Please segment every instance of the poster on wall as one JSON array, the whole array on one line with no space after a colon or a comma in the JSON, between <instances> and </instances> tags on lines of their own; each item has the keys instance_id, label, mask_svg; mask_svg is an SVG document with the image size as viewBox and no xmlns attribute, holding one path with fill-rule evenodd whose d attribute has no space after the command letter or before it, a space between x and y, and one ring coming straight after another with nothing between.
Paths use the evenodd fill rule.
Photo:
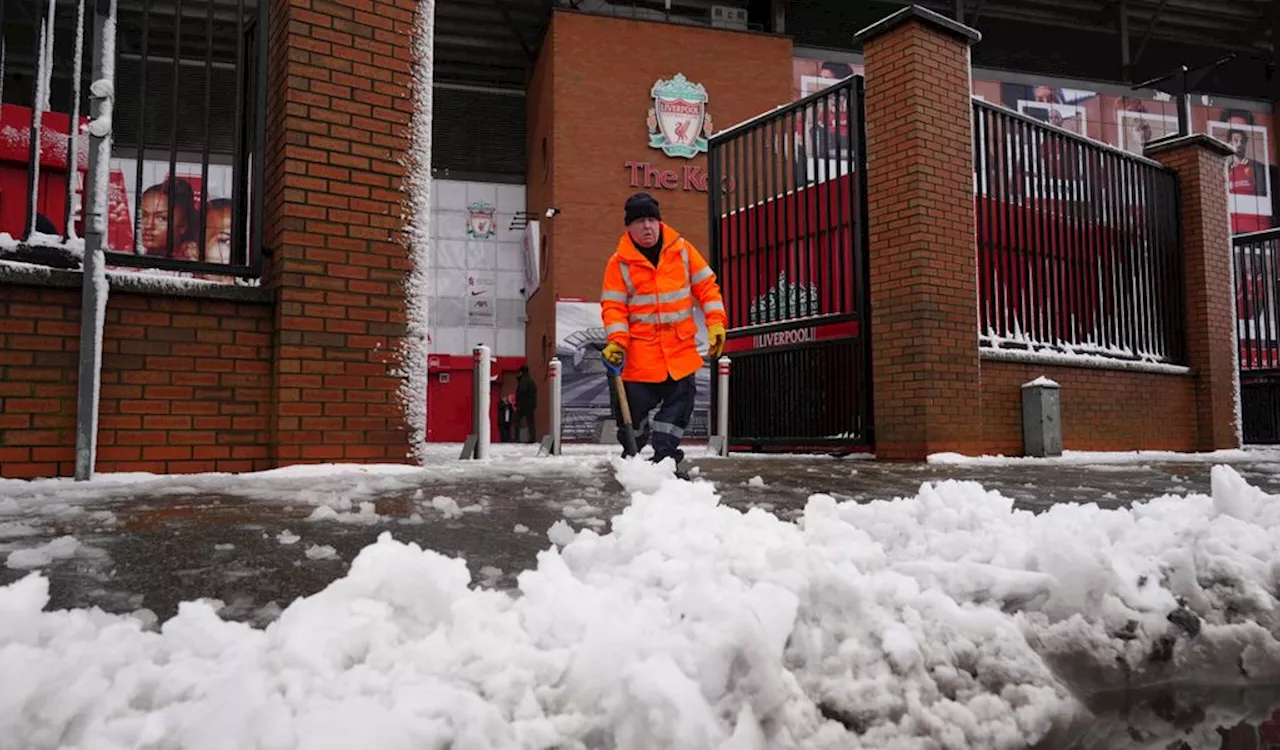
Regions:
<instances>
[{"instance_id":1,"label":"poster on wall","mask_svg":"<svg viewBox=\"0 0 1280 750\"><path fill-rule=\"evenodd\" d=\"M434 354L469 356L477 344L489 345L497 358L525 357L525 295L527 275L525 245L529 230L516 217L525 210L525 188L517 184L436 179L432 184L431 259L430 307Z\"/></svg>"},{"instance_id":2,"label":"poster on wall","mask_svg":"<svg viewBox=\"0 0 1280 750\"><path fill-rule=\"evenodd\" d=\"M116 158L110 160L108 188L106 250L117 253L222 264L244 264L245 258L232 258L232 191L236 175L230 164L209 163L207 170L199 161L176 161L170 182L170 159ZM84 237L82 210L87 170L88 139L83 130L88 118L81 118L81 133L76 142L75 170L70 169L69 117L63 113L47 112L41 117L39 170L41 184L35 209L46 232L60 236L66 233L66 189L70 173L73 216L71 230L76 236ZM0 195L23 196L24 201L0 201L0 231L17 238L26 226L26 185L30 175L30 108L5 103L0 110ZM159 274L174 273L149 269L117 269ZM241 228L242 239L249 227Z\"/></svg>"},{"instance_id":3,"label":"poster on wall","mask_svg":"<svg viewBox=\"0 0 1280 750\"><path fill-rule=\"evenodd\" d=\"M112 159L111 193L109 201L107 247L113 252L224 264L235 263L231 250L233 168L210 163L206 185L201 164L178 162L170 185L168 160L144 160L141 165L141 192L137 190L139 173L137 161L132 159ZM78 197L83 192L83 172L77 186Z\"/></svg>"},{"instance_id":4,"label":"poster on wall","mask_svg":"<svg viewBox=\"0 0 1280 750\"><path fill-rule=\"evenodd\" d=\"M972 84L974 96L1076 134L1140 155L1145 143L1177 133L1178 125L1176 103L1169 95L1154 91L1111 94L1083 88L1040 82L1029 83L975 78ZM1236 151L1223 171L1228 186L1232 233L1267 230L1275 225L1276 140L1270 107L1230 108L1216 105L1207 97L1199 97L1192 107L1192 131L1208 134L1231 145ZM840 61L806 58L793 58L793 100L820 91L844 77L864 72L861 65ZM1067 182L1052 183L1055 188L1073 190L1073 160L1052 158L1014 166L1024 172L1037 169L1042 161L1050 179ZM1019 153L1018 144L1011 144L1014 153ZM1063 150L1056 143L1051 150Z\"/></svg>"},{"instance_id":5,"label":"poster on wall","mask_svg":"<svg viewBox=\"0 0 1280 750\"><path fill-rule=\"evenodd\" d=\"M1269 148L1268 129L1256 123L1253 113L1243 110L1223 110L1211 111L1207 131L1209 135L1225 143L1233 149L1224 169L1228 187L1228 199L1232 216L1232 232L1239 233L1272 228L1271 176L1269 166Z\"/></svg>"},{"instance_id":6,"label":"poster on wall","mask_svg":"<svg viewBox=\"0 0 1280 750\"><path fill-rule=\"evenodd\" d=\"M601 423L613 421L606 373L599 349L606 341L601 315L601 305L597 302L558 300L556 307L556 355L562 364L562 440L595 442L600 433ZM711 369L708 364L696 374L697 396L691 422L685 434L686 439L705 440L709 435ZM695 307L695 315L698 325L697 339L699 350L705 353L707 344L706 327L700 312Z\"/></svg>"},{"instance_id":7,"label":"poster on wall","mask_svg":"<svg viewBox=\"0 0 1280 750\"><path fill-rule=\"evenodd\" d=\"M851 154L854 144L851 128L853 124L851 96L840 94L833 97L825 97L810 105L796 120L796 139L797 173L806 175L805 180L812 183L848 173L853 165ZM862 66L836 61L798 59L793 60L793 92L798 99L823 91L849 76L862 73Z\"/></svg>"},{"instance_id":8,"label":"poster on wall","mask_svg":"<svg viewBox=\"0 0 1280 750\"><path fill-rule=\"evenodd\" d=\"M478 272L474 271L469 273L467 281L467 325L477 327L491 327L495 325L494 275L490 272Z\"/></svg>"}]
</instances>

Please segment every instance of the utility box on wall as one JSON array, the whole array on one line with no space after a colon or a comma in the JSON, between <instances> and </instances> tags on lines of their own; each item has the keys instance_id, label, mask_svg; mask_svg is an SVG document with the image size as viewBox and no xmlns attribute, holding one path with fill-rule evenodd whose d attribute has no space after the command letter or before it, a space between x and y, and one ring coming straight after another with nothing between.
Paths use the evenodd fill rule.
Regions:
<instances>
[{"instance_id":1,"label":"utility box on wall","mask_svg":"<svg viewBox=\"0 0 1280 750\"><path fill-rule=\"evenodd\" d=\"M1060 414L1060 388L1058 383L1043 376L1022 385L1022 407L1024 455L1036 457L1062 456L1063 450Z\"/></svg>"}]
</instances>

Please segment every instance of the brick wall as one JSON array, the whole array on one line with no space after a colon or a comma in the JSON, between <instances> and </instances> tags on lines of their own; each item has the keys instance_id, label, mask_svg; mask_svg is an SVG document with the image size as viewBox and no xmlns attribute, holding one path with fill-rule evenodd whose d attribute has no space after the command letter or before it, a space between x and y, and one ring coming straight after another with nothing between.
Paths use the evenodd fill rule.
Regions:
<instances>
[{"instance_id":1,"label":"brick wall","mask_svg":"<svg viewBox=\"0 0 1280 750\"><path fill-rule=\"evenodd\" d=\"M706 87L715 131L790 101L792 93L792 44L786 37L591 15L557 9L549 26L528 95L529 117L528 210L537 214L554 205L563 212L543 226L552 260L541 291L530 302L526 338L531 370L542 379L547 358L555 352L555 296L598 300L605 265L624 230L622 205L629 195L646 187L632 187L627 161L647 162L661 170L674 170L681 178L676 189L647 188L660 201L663 219L708 255L708 193L697 189L684 190L683 169L707 170L705 154L692 159L672 158L649 146L646 122L653 84L680 74ZM544 177L541 154L544 136L554 168ZM547 428L547 412L540 408L539 429ZM541 348L544 335L553 344L550 352Z\"/></svg>"},{"instance_id":2,"label":"brick wall","mask_svg":"<svg viewBox=\"0 0 1280 750\"><path fill-rule=\"evenodd\" d=\"M274 437L280 462L341 461L405 461L408 455L408 441L397 393L395 350L404 330L402 284L410 265L401 234L403 160L412 108L411 36L417 4L411 0L275 0L268 105L266 220L271 258L271 277L276 289L274 373Z\"/></svg>"},{"instance_id":3,"label":"brick wall","mask_svg":"<svg viewBox=\"0 0 1280 750\"><path fill-rule=\"evenodd\" d=\"M1238 378L1235 295L1231 277L1232 249L1223 159L1231 152L1229 146L1204 135L1147 145L1147 153L1163 163L1179 176L1179 211L1184 261L1189 363L1196 373L1198 430L1197 444L1201 451L1239 447L1240 437L1235 418L1236 383Z\"/></svg>"},{"instance_id":4,"label":"brick wall","mask_svg":"<svg viewBox=\"0 0 1280 750\"><path fill-rule=\"evenodd\" d=\"M1060 402L1064 449L1083 451L1150 450L1192 451L1196 449L1195 379L1191 375L1166 374L994 361L981 362L981 424L972 426L982 439L982 453L1022 455L1021 385L1043 375L1060 384Z\"/></svg>"},{"instance_id":5,"label":"brick wall","mask_svg":"<svg viewBox=\"0 0 1280 750\"><path fill-rule=\"evenodd\" d=\"M548 249L557 247L556 234L559 219L546 220L544 211L555 204L554 195L557 156L554 129L556 107L564 104L553 99L553 81L552 68L556 55L555 34L548 32L545 37L539 58L534 67L528 90L526 208L539 223L542 241ZM542 279L538 289L526 303L526 362L536 383L546 383L547 365L555 352L555 333L557 282L557 257L548 251L541 269ZM550 422L550 398L539 398L534 423L545 431Z\"/></svg>"},{"instance_id":6,"label":"brick wall","mask_svg":"<svg viewBox=\"0 0 1280 750\"><path fill-rule=\"evenodd\" d=\"M270 467L269 437L271 306L260 301L170 296L113 290L106 311L97 470L169 473L258 470ZM67 476L74 472L80 305L79 276L63 272L42 285L0 283L0 477ZM234 289L227 294L248 298L254 292Z\"/></svg>"},{"instance_id":7,"label":"brick wall","mask_svg":"<svg viewBox=\"0 0 1280 750\"><path fill-rule=\"evenodd\" d=\"M176 472L257 470L281 464L321 461L404 461L409 458L394 354L405 326L402 284L410 265L403 239L401 179L411 110L411 36L417 4L411 0L276 0L273 7L265 173L266 273L262 289L230 287L201 292L157 290L144 282L114 277L105 326L98 470ZM81 276L73 272L35 272L16 282L12 269L0 271L0 476L42 476L73 473Z\"/></svg>"},{"instance_id":8,"label":"brick wall","mask_svg":"<svg viewBox=\"0 0 1280 750\"><path fill-rule=\"evenodd\" d=\"M885 458L920 458L939 451L970 452L977 448L973 426L979 421L975 232L969 53L970 39L927 18L915 18L910 7L895 15L896 21L865 36L865 88L873 393L876 452Z\"/></svg>"}]
</instances>

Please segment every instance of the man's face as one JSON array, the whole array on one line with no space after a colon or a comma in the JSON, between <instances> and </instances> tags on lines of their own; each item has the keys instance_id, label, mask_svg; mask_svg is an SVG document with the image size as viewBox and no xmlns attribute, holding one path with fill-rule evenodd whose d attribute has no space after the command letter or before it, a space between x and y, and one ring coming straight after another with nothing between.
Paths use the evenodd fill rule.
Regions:
<instances>
[{"instance_id":1,"label":"man's face","mask_svg":"<svg viewBox=\"0 0 1280 750\"><path fill-rule=\"evenodd\" d=\"M231 245L232 211L225 209L213 209L207 216L206 238L205 242L207 262L227 264L231 263Z\"/></svg>"},{"instance_id":2,"label":"man's face","mask_svg":"<svg viewBox=\"0 0 1280 750\"><path fill-rule=\"evenodd\" d=\"M628 225L628 230L633 241L638 247L650 247L657 242L662 224L657 218L645 217L634 221Z\"/></svg>"},{"instance_id":3,"label":"man's face","mask_svg":"<svg viewBox=\"0 0 1280 750\"><path fill-rule=\"evenodd\" d=\"M1246 139L1243 132L1237 130L1233 130L1229 132L1228 140L1228 144L1233 150L1237 158L1243 159L1247 157L1246 148Z\"/></svg>"}]
</instances>

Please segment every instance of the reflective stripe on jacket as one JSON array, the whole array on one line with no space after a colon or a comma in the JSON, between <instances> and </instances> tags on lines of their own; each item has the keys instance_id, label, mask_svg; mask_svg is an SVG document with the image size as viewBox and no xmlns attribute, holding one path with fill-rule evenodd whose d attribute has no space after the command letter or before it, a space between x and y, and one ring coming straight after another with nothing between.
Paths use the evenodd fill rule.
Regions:
<instances>
[{"instance_id":1,"label":"reflective stripe on jacket","mask_svg":"<svg viewBox=\"0 0 1280 750\"><path fill-rule=\"evenodd\" d=\"M727 320L721 294L713 272L695 247L669 226L662 224L664 243L656 269L634 245L628 232L623 234L606 268L601 296L602 318L608 340L623 345L628 351L622 379L637 382L663 382L669 377L678 380L700 369L704 363L696 345L695 302L702 309L707 325L725 325Z\"/></svg>"}]
</instances>

